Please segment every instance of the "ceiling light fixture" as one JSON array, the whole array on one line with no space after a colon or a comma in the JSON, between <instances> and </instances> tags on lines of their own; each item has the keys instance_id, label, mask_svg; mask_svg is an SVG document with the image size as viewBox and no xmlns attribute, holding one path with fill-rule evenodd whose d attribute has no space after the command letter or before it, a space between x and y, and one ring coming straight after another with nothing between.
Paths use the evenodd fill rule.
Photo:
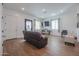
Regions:
<instances>
[{"instance_id":1,"label":"ceiling light fixture","mask_svg":"<svg viewBox=\"0 0 79 59\"><path fill-rule=\"evenodd\" d=\"M42 12L45 13L47 12L46 9L42 9Z\"/></svg>"},{"instance_id":2,"label":"ceiling light fixture","mask_svg":"<svg viewBox=\"0 0 79 59\"><path fill-rule=\"evenodd\" d=\"M24 12L24 8L20 8L23 10Z\"/></svg>"},{"instance_id":3,"label":"ceiling light fixture","mask_svg":"<svg viewBox=\"0 0 79 59\"><path fill-rule=\"evenodd\" d=\"M63 13L63 10L60 10L61 13Z\"/></svg>"}]
</instances>

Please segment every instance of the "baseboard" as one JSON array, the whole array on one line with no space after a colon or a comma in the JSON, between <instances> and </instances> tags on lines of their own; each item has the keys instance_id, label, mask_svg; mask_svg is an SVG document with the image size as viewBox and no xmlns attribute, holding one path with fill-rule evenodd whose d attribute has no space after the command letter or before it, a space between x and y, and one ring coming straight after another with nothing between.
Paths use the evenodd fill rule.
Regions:
<instances>
[{"instance_id":1,"label":"baseboard","mask_svg":"<svg viewBox=\"0 0 79 59\"><path fill-rule=\"evenodd\" d=\"M12 38L4 40L3 43L5 41L17 39L25 39L23 37L20 37L16 38Z\"/></svg>"}]
</instances>

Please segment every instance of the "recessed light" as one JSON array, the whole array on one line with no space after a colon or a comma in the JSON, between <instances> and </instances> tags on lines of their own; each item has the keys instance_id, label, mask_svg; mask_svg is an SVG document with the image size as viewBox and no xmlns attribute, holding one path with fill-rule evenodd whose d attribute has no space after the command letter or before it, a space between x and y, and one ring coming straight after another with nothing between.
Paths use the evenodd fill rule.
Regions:
<instances>
[{"instance_id":1,"label":"recessed light","mask_svg":"<svg viewBox=\"0 0 79 59\"><path fill-rule=\"evenodd\" d=\"M45 13L47 12L46 9L42 9L42 12Z\"/></svg>"},{"instance_id":2,"label":"recessed light","mask_svg":"<svg viewBox=\"0 0 79 59\"><path fill-rule=\"evenodd\" d=\"M24 8L20 8L23 10L24 12Z\"/></svg>"},{"instance_id":3,"label":"recessed light","mask_svg":"<svg viewBox=\"0 0 79 59\"><path fill-rule=\"evenodd\" d=\"M46 11L46 9L42 9L42 11Z\"/></svg>"}]
</instances>

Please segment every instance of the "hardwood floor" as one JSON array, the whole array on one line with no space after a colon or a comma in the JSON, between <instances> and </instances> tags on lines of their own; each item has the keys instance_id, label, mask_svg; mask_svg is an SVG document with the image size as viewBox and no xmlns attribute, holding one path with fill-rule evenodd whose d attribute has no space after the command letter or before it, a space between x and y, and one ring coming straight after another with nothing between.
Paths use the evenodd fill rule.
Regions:
<instances>
[{"instance_id":1,"label":"hardwood floor","mask_svg":"<svg viewBox=\"0 0 79 59\"><path fill-rule=\"evenodd\" d=\"M68 46L64 44L63 38L59 37L52 37L50 36L48 40L48 44L45 48L39 49L38 49L32 45L28 43L23 39L13 39L5 41L4 40L3 49L3 56L79 56L79 44L77 43L75 47L71 46Z\"/></svg>"}]
</instances>

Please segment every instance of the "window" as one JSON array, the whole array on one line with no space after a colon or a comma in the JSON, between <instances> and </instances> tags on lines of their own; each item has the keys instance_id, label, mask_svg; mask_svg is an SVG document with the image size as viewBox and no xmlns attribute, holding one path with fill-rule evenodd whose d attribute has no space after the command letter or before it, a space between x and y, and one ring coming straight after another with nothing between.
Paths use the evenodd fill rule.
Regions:
<instances>
[{"instance_id":1,"label":"window","mask_svg":"<svg viewBox=\"0 0 79 59\"><path fill-rule=\"evenodd\" d=\"M49 21L45 21L45 26L49 26Z\"/></svg>"},{"instance_id":2,"label":"window","mask_svg":"<svg viewBox=\"0 0 79 59\"><path fill-rule=\"evenodd\" d=\"M36 19L35 24L35 29L38 30L39 30L41 25L40 21L37 21Z\"/></svg>"},{"instance_id":3,"label":"window","mask_svg":"<svg viewBox=\"0 0 79 59\"><path fill-rule=\"evenodd\" d=\"M58 20L53 20L52 23L52 29L54 30L58 30Z\"/></svg>"},{"instance_id":4,"label":"window","mask_svg":"<svg viewBox=\"0 0 79 59\"><path fill-rule=\"evenodd\" d=\"M31 31L32 29L32 21L30 20L24 19L27 21L25 22L26 24L25 23L26 29L27 31Z\"/></svg>"}]
</instances>

